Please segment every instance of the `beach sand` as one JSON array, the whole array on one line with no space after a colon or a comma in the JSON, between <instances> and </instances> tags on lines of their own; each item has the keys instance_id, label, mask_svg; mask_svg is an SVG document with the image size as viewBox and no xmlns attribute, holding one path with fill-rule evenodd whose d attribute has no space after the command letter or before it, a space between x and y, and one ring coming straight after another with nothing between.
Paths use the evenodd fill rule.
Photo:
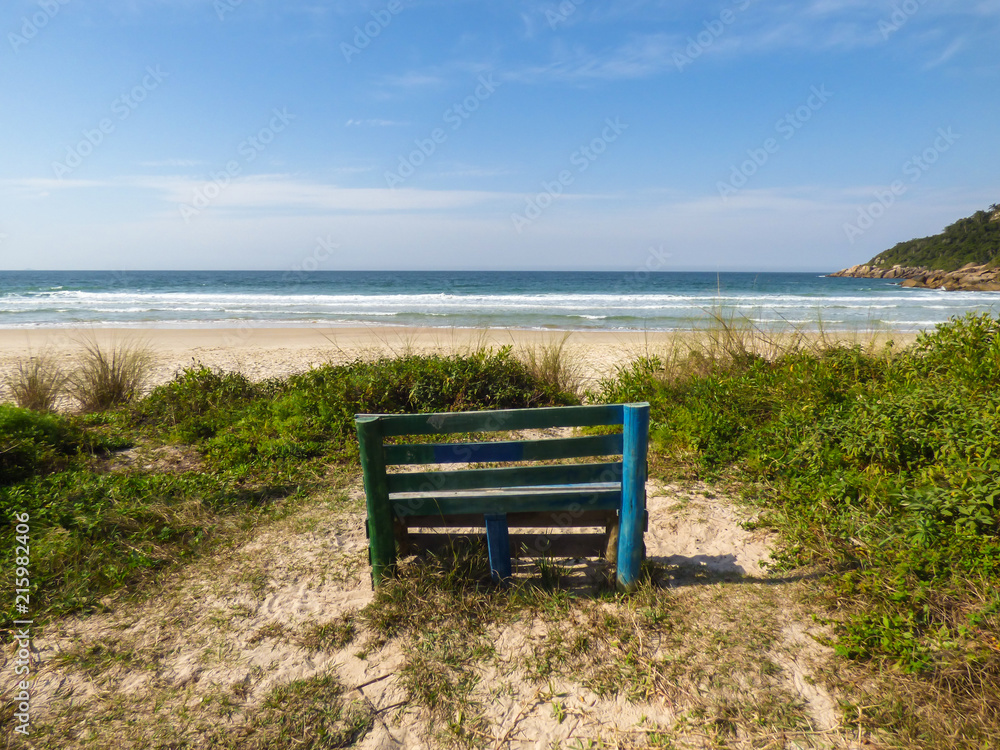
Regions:
<instances>
[{"instance_id":1,"label":"beach sand","mask_svg":"<svg viewBox=\"0 0 1000 750\"><path fill-rule=\"evenodd\" d=\"M55 357L65 370L72 369L86 341L93 340L105 347L117 341L138 342L152 350L156 362L148 387L169 381L179 370L198 363L227 371L237 371L254 380L291 375L327 363L342 363L362 358L409 353L459 353L485 347L512 346L515 351L558 343L566 336L565 352L575 367L584 388L613 373L617 366L644 355L665 354L677 346L701 346L709 343L712 332L681 332L543 331L516 329L369 327L336 328L326 327L276 328L248 327L244 328L159 329L0 329L0 373L8 372L18 360L45 352ZM912 341L914 334L836 334L832 337L843 342L880 345L891 338L898 347ZM788 339L792 334L765 334L765 338ZM765 355L769 345L758 342Z\"/></svg>"}]
</instances>

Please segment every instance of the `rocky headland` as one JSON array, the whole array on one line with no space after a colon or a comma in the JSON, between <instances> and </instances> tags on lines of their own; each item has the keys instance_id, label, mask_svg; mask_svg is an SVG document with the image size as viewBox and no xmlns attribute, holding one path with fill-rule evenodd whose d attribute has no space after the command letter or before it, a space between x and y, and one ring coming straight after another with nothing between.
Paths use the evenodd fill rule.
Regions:
<instances>
[{"instance_id":1,"label":"rocky headland","mask_svg":"<svg viewBox=\"0 0 1000 750\"><path fill-rule=\"evenodd\" d=\"M869 264L853 266L828 275L834 277L898 279L902 287L935 288L964 291L1000 291L1000 268L987 264L969 263L956 270L948 271L918 266L910 266L894 265L890 267Z\"/></svg>"}]
</instances>

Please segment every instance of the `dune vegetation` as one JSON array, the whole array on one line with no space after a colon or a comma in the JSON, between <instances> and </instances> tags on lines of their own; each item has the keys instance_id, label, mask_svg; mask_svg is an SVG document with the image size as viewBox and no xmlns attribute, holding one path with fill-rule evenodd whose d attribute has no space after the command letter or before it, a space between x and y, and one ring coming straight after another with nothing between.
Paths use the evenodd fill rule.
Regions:
<instances>
[{"instance_id":1,"label":"dune vegetation","mask_svg":"<svg viewBox=\"0 0 1000 750\"><path fill-rule=\"evenodd\" d=\"M920 335L912 347L876 349L769 337L749 326L722 322L707 343L638 357L583 395L574 390L573 366L559 346L520 359L508 348L445 356L408 354L325 366L286 379L252 382L239 374L193 366L145 395L121 399L104 408L95 400L78 413L50 413L51 399L36 400L39 410L0 405L0 507L6 521L0 534L6 571L14 571L14 513L29 513L32 531L32 608L37 624L102 608L108 596L142 597L166 573L246 538L259 524L281 518L309 501L317 490L357 485L359 473L353 414L508 408L592 402L650 401L652 409L650 476L665 481L706 481L724 486L761 512L757 523L780 533L773 572L809 569L821 574L809 605L815 617L831 625L837 657L872 675L899 675L898 690L840 705L844 721L880 734L889 747L994 747L1000 740L1000 324L987 316L967 316ZM511 606L551 610L568 606L558 586L505 595L506 606L483 597L485 583L458 583L435 566L415 584L412 571L379 592L364 618L377 633L415 632L444 616L472 633L482 631L483 617L501 622ZM623 625L593 613L604 629L624 627L661 631L670 614L655 568L647 570L649 582L634 596L635 616ZM427 692L426 670L414 665L413 701L438 706L441 695ZM4 628L17 618L10 597L5 601ZM440 602L477 608L444 613ZM594 595L618 601L622 596L608 590ZM474 746L474 734L452 736Z\"/></svg>"}]
</instances>

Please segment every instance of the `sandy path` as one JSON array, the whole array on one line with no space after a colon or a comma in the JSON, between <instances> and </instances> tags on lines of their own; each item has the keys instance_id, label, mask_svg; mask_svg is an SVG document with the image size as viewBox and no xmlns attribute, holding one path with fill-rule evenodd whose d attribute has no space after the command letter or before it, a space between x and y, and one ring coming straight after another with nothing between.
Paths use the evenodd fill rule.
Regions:
<instances>
[{"instance_id":1,"label":"sandy path","mask_svg":"<svg viewBox=\"0 0 1000 750\"><path fill-rule=\"evenodd\" d=\"M196 748L221 729L242 727L275 688L294 680L334 673L352 698L375 709L376 720L358 748L439 748L426 712L410 705L398 678L407 645L392 640L363 654L361 637L342 647L317 648L307 640L317 627L356 612L371 601L359 488L348 497L320 497L291 516L265 528L239 547L178 571L151 599L141 603L109 602L109 611L86 618L69 618L49 625L36 641L39 669L33 702L37 729L29 747L96 747L141 748L187 742ZM799 747L850 747L850 741L839 733L835 699L822 685L821 675L830 653L812 638L819 631L797 604L800 583L771 584L765 572L771 541L763 532L743 529L746 514L707 487L650 484L648 504L651 520L646 538L648 557L665 566L677 631L647 654L679 669L678 688L643 700L596 694L570 675L538 683L524 672L538 647L567 625L535 619L503 627L495 635L497 657L476 667L482 674L477 690L493 746L519 748L582 747L644 746L650 736L668 738L677 747L711 747L714 730L693 718L735 701L754 702L764 692L796 713L799 729L792 733ZM583 625L606 607L619 606L584 600L577 615ZM758 747L768 737L738 734L728 747ZM0 668L6 692L12 670Z\"/></svg>"}]
</instances>

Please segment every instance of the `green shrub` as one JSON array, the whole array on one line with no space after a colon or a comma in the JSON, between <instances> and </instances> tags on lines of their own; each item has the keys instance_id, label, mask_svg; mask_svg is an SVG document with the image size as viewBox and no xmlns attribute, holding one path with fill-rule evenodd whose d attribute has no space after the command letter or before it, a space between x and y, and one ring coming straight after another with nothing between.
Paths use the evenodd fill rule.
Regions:
<instances>
[{"instance_id":1,"label":"green shrub","mask_svg":"<svg viewBox=\"0 0 1000 750\"><path fill-rule=\"evenodd\" d=\"M572 394L561 392L535 378L507 347L496 351L483 350L467 355L411 355L320 367L289 378L280 388L270 386L255 397L243 394L243 408L214 410L212 429L202 445L206 455L220 466L245 468L253 466L294 467L317 457L353 458L356 454L354 415L361 413L399 413L514 408L573 403L577 399ZM153 399L160 399L160 392L154 392Z\"/></svg>"},{"instance_id":2,"label":"green shrub","mask_svg":"<svg viewBox=\"0 0 1000 750\"><path fill-rule=\"evenodd\" d=\"M914 348L915 357L911 363L915 378L936 374L942 374L951 379L958 379L973 389L992 389L1000 386L1000 321L985 314L970 313L962 317L952 319L948 324L939 326L933 332L920 333Z\"/></svg>"},{"instance_id":3,"label":"green shrub","mask_svg":"<svg viewBox=\"0 0 1000 750\"><path fill-rule=\"evenodd\" d=\"M57 415L45 414L0 403L0 486L7 485L34 474L43 474L65 465L81 450L89 450L96 447L97 441L85 433L67 418Z\"/></svg>"},{"instance_id":4,"label":"green shrub","mask_svg":"<svg viewBox=\"0 0 1000 750\"><path fill-rule=\"evenodd\" d=\"M240 373L226 372L198 365L179 372L172 381L153 389L150 394L139 402L132 411L133 420L138 424L154 426L159 429L170 429L184 442L194 443L212 437L221 429L237 420L245 409L259 399L269 398L279 391L281 386L277 380L256 384Z\"/></svg>"},{"instance_id":5,"label":"green shrub","mask_svg":"<svg viewBox=\"0 0 1000 750\"><path fill-rule=\"evenodd\" d=\"M622 368L591 397L603 401L650 400L655 442L668 457L679 457L686 472L691 462L705 476L724 475L741 481L771 513L789 541L789 563L822 562L836 571L829 589L848 614L841 635L841 652L858 658L891 660L904 669L946 676L972 662L978 665L969 682L978 691L1000 686L1000 658L990 645L1000 634L1000 620L994 608L1000 568L1000 322L986 315L967 315L919 336L914 346L901 351L866 352L856 347L775 350L766 358L733 357L727 347L705 348L699 361L675 357L673 368L649 357Z\"/></svg>"}]
</instances>

